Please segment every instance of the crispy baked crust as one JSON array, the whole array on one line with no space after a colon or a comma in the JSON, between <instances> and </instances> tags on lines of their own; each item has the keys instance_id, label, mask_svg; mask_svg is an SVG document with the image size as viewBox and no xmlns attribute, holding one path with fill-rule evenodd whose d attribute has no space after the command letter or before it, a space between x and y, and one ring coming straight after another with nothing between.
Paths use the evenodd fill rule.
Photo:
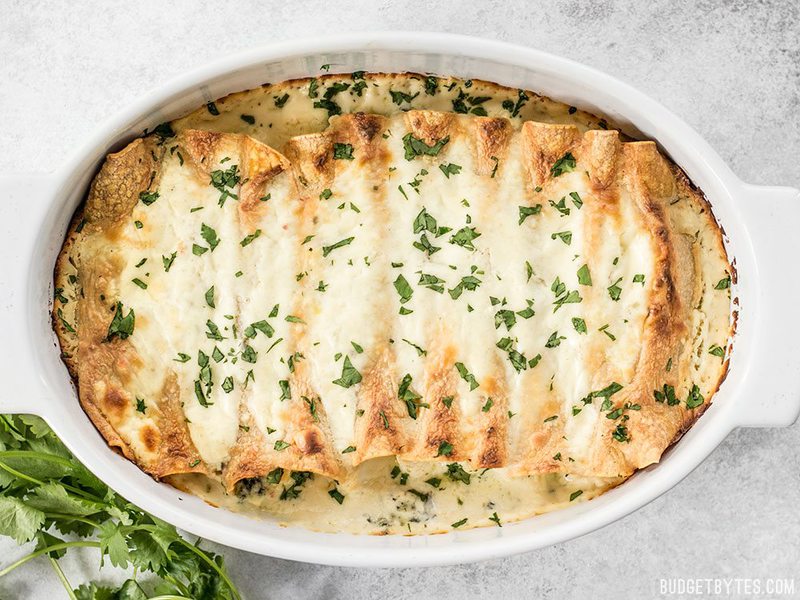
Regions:
<instances>
[{"instance_id":1,"label":"crispy baked crust","mask_svg":"<svg viewBox=\"0 0 800 600\"><path fill-rule=\"evenodd\" d=\"M575 126L527 122L518 131L508 119L414 110L392 117L362 114L342 115L326 131L291 138L281 153L246 136L194 130L183 131L167 146L152 137L136 140L121 152L110 155L92 185L78 231L72 233L59 260L57 273L70 270L65 256L78 257L77 274L83 293L70 301L77 303L77 347L59 315L53 317L70 371L77 379L82 406L108 442L155 477L194 472L221 478L229 492L243 479L263 477L277 468L318 473L339 480L361 462L386 455L417 461L465 462L476 468L508 468L517 475L563 472L602 477L625 476L658 460L663 452L708 406L668 405L653 394L667 385L685 397L691 379L695 332L688 325L705 285L695 240L671 218L670 207L684 198L708 208L677 167L665 160L653 142L623 142L617 131L593 130L583 133ZM214 166L232 157L243 173L236 191L239 224L248 232L264 226L266 198L275 185L289 186L300 223L292 234L299 245L315 233L323 209L320 196L347 176L372 189L371 207L380 215L388 200L387 172L401 157L393 156L386 138L409 134L431 147L447 138L449 149L436 159L438 163L453 148L469 149L472 173L488 198L500 188L518 157L523 174L519 195L529 207L556 194L562 181L553 166L568 155L574 160L574 173L585 173L580 193L592 198L581 207L585 258L590 271L602 272L604 237L627 226L646 234L652 259L651 277L645 283L646 310L637 337L640 346L632 368L616 363L600 336L586 338L580 357L591 376L591 390L600 390L619 380L626 382L603 406L590 395L588 405L598 409L585 447L578 453L568 438L569 406L550 397L539 398L522 425L511 424L510 395L515 383L501 354L496 352L480 379L479 398L485 409L465 416L459 396L458 352L445 319L427 344L421 393L426 406L413 419L398 398L399 376L403 373L392 338L394 315L382 321L380 337L389 340L366 349L368 357L359 386L353 389L357 416L351 425L354 450L345 461L335 441L328 414L331 409L309 362L298 362L288 379L290 398L281 404L287 448L278 450L246 402L238 404L240 430L222 465L207 465L193 441L182 407L194 397L168 369L148 422L137 429L135 444L126 423L137 410L130 383L144 364L131 341L107 335L119 296L120 263L113 246L125 240L124 230L141 193L158 189L164 166L177 147L181 153L181 176L206 186ZM608 301L605 287L582 288L585 320L601 323ZM288 344L293 353L311 355L315 341L309 328L292 324ZM316 306L302 281L291 314L312 320ZM298 254L298 273L324 271L326 262L318 251ZM333 160L337 145L353 147L354 161ZM539 391L545 383L532 374L526 384ZM388 299L375 298L376 305L396 313Z\"/></svg>"}]
</instances>

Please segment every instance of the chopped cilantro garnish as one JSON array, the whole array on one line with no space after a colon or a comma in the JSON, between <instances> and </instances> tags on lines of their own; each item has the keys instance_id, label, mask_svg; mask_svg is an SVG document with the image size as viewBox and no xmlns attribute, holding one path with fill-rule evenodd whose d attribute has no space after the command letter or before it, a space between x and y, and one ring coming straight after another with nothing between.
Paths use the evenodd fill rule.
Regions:
<instances>
[{"instance_id":1,"label":"chopped cilantro garnish","mask_svg":"<svg viewBox=\"0 0 800 600\"><path fill-rule=\"evenodd\" d=\"M159 192L152 192L144 191L139 194L139 198L142 203L148 206L152 204L159 198Z\"/></svg>"},{"instance_id":2,"label":"chopped cilantro garnish","mask_svg":"<svg viewBox=\"0 0 800 600\"><path fill-rule=\"evenodd\" d=\"M590 272L587 264L585 264L579 268L577 272L578 283L582 285L592 286L592 280Z\"/></svg>"},{"instance_id":3,"label":"chopped cilantro garnish","mask_svg":"<svg viewBox=\"0 0 800 600\"><path fill-rule=\"evenodd\" d=\"M354 160L353 151L353 147L351 144L341 143L334 143L333 148L333 158L341 160Z\"/></svg>"},{"instance_id":4,"label":"chopped cilantro garnish","mask_svg":"<svg viewBox=\"0 0 800 600\"><path fill-rule=\"evenodd\" d=\"M256 231L251 234L249 234L244 238L240 241L240 245L243 247L247 246L261 235L261 229L257 229Z\"/></svg>"},{"instance_id":5,"label":"chopped cilantro garnish","mask_svg":"<svg viewBox=\"0 0 800 600\"><path fill-rule=\"evenodd\" d=\"M479 387L479 384L473 374L469 372L467 368L464 364L460 362L456 362L455 367L459 373L462 379L469 384L470 391L471 391Z\"/></svg>"},{"instance_id":6,"label":"chopped cilantro garnish","mask_svg":"<svg viewBox=\"0 0 800 600\"><path fill-rule=\"evenodd\" d=\"M454 449L451 443L445 441L440 442L436 456L451 456Z\"/></svg>"},{"instance_id":7,"label":"chopped cilantro garnish","mask_svg":"<svg viewBox=\"0 0 800 600\"><path fill-rule=\"evenodd\" d=\"M323 246L323 257L327 257L333 250L349 245L354 239L354 237L350 237L339 241L331 245L327 246Z\"/></svg>"},{"instance_id":8,"label":"chopped cilantro garnish","mask_svg":"<svg viewBox=\"0 0 800 600\"><path fill-rule=\"evenodd\" d=\"M240 181L240 176L238 172L238 165L233 165L226 170L215 170L210 173L211 180L210 181L211 185L220 192L220 197L218 201L218 206L224 206L225 202L228 197L238 200L238 196L231 191Z\"/></svg>"},{"instance_id":9,"label":"chopped cilantro garnish","mask_svg":"<svg viewBox=\"0 0 800 600\"><path fill-rule=\"evenodd\" d=\"M393 284L396 290L400 297L400 303L404 304L410 300L413 294L413 290L408 282L401 273L396 279Z\"/></svg>"},{"instance_id":10,"label":"chopped cilantro garnish","mask_svg":"<svg viewBox=\"0 0 800 600\"><path fill-rule=\"evenodd\" d=\"M564 231L562 232L558 232L551 234L551 239L555 240L556 239L560 239L565 245L570 245L572 240L572 231Z\"/></svg>"},{"instance_id":11,"label":"chopped cilantro garnish","mask_svg":"<svg viewBox=\"0 0 800 600\"><path fill-rule=\"evenodd\" d=\"M445 164L444 163L439 165L439 169L444 173L445 177L449 179L450 175L458 175L461 171L462 167L453 163L449 163Z\"/></svg>"},{"instance_id":12,"label":"chopped cilantro garnish","mask_svg":"<svg viewBox=\"0 0 800 600\"><path fill-rule=\"evenodd\" d=\"M698 407L704 403L704 398L700 391L699 387L695 383L690 390L687 397L686 401L686 405L688 409L693 409Z\"/></svg>"},{"instance_id":13,"label":"chopped cilantro garnish","mask_svg":"<svg viewBox=\"0 0 800 600\"><path fill-rule=\"evenodd\" d=\"M567 339L563 336L559 336L557 331L552 333L545 344L545 348L554 348L559 346L562 340Z\"/></svg>"},{"instance_id":14,"label":"chopped cilantro garnish","mask_svg":"<svg viewBox=\"0 0 800 600\"><path fill-rule=\"evenodd\" d=\"M481 235L474 227L467 227L465 226L454 234L451 237L449 241L451 243L465 248L474 252L475 248L472 242Z\"/></svg>"},{"instance_id":15,"label":"chopped cilantro garnish","mask_svg":"<svg viewBox=\"0 0 800 600\"><path fill-rule=\"evenodd\" d=\"M576 160L570 152L568 152L555 162L551 168L551 174L553 177L557 177L567 172L573 171L576 166Z\"/></svg>"},{"instance_id":16,"label":"chopped cilantro garnish","mask_svg":"<svg viewBox=\"0 0 800 600\"><path fill-rule=\"evenodd\" d=\"M124 341L133 333L135 326L135 313L131 307L127 315L123 316L123 303L118 301L115 307L115 312L108 329L105 341L111 341L115 336Z\"/></svg>"},{"instance_id":17,"label":"chopped cilantro garnish","mask_svg":"<svg viewBox=\"0 0 800 600\"><path fill-rule=\"evenodd\" d=\"M419 407L428 407L427 404L420 402L422 397L411 389L412 377L407 373L402 379L398 388L398 398L406 404L409 416L413 419L417 418Z\"/></svg>"},{"instance_id":18,"label":"chopped cilantro garnish","mask_svg":"<svg viewBox=\"0 0 800 600\"><path fill-rule=\"evenodd\" d=\"M220 241L215 230L209 226L202 222L201 227L201 236L209 245L210 250L212 251L219 245Z\"/></svg>"},{"instance_id":19,"label":"chopped cilantro garnish","mask_svg":"<svg viewBox=\"0 0 800 600\"><path fill-rule=\"evenodd\" d=\"M542 204L537 204L533 206L519 206L519 219L518 224L522 225L525 220L530 216L539 214L541 212Z\"/></svg>"},{"instance_id":20,"label":"chopped cilantro garnish","mask_svg":"<svg viewBox=\"0 0 800 600\"><path fill-rule=\"evenodd\" d=\"M333 381L332 383L340 386L344 388L349 388L354 385L359 383L362 381L362 377L358 370L353 366L348 356L345 356L343 364L342 374L340 378Z\"/></svg>"},{"instance_id":21,"label":"chopped cilantro garnish","mask_svg":"<svg viewBox=\"0 0 800 600\"><path fill-rule=\"evenodd\" d=\"M430 156L436 156L449 141L449 136L438 140L434 145L430 146L420 139L415 137L410 132L402 138L403 142L406 160L410 161L416 157L425 155Z\"/></svg>"},{"instance_id":22,"label":"chopped cilantro garnish","mask_svg":"<svg viewBox=\"0 0 800 600\"><path fill-rule=\"evenodd\" d=\"M607 288L610 296L613 301L619 301L621 294L622 290L618 285L622 280L621 276L619 279L615 281L612 285Z\"/></svg>"},{"instance_id":23,"label":"chopped cilantro garnish","mask_svg":"<svg viewBox=\"0 0 800 600\"><path fill-rule=\"evenodd\" d=\"M215 304L214 297L215 289L213 285L205 292L204 297L206 302L209 307L215 308Z\"/></svg>"}]
</instances>

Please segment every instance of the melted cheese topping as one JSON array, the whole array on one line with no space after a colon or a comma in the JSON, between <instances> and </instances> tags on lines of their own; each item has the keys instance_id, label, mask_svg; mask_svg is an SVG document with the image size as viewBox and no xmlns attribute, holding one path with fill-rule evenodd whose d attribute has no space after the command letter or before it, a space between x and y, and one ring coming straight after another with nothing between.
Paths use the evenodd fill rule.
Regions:
<instances>
[{"instance_id":1,"label":"melted cheese topping","mask_svg":"<svg viewBox=\"0 0 800 600\"><path fill-rule=\"evenodd\" d=\"M519 144L510 144L498 177L476 177L481 168L467 143L449 143L431 159L405 160L403 118L394 116L384 137L389 169L365 174L356 161L336 160L336 176L315 211L313 226L301 235L300 209L287 177L272 184L256 228L237 215L237 201L202 179L186 177L181 151L168 153L160 171L157 202L137 204L120 239L113 240L122 265L114 295L136 310L136 333L129 338L142 362L128 388L134 398L150 402L165 385L165 358L177 376L191 441L212 473L224 470L242 428L256 427L270 445L295 443L285 397L297 363L301 363L319 398L308 398L310 411L321 398L334 450L346 466L354 462L354 423L362 416L353 387L341 385L349 363L361 376L369 372L376 348L389 344L399 381L405 374L426 402L431 385L430 354L446 339L460 368L452 392L465 440L478 440L489 411L503 412L509 448L524 448L531 431L556 416L563 427L565 450L558 460L583 461L598 422L605 418L599 403L580 404L579 400L613 380L625 385L634 378L648 305L646 284L654 278L652 237L636 223L633 201L621 196L619 219L604 221L600 245L588 243L585 232L586 174L577 170L559 176L543 195L521 196L526 177ZM511 456L507 467L479 471L469 465L473 447L450 463L387 457L364 461L339 482L319 475L285 473L242 482L232 495L218 482L198 474L171 476L172 483L230 509L273 516L283 522L328 531L423 533L516 520L594 497L625 478L519 472L520 456ZM321 80L288 82L230 96L171 124L176 132L191 129L247 134L280 150L295 136L325 131L332 113L367 112L391 116L413 107L512 118L517 137L522 119L577 124L582 131L604 125L603 121L550 100L484 83L439 79L434 93L429 79L412 76L332 77ZM691 314L690 378L675 390L683 398L693 382L710 399L726 365L713 348L728 348L730 297L722 283L730 269L708 206L687 195L670 208L669 219L676 230L694 233L699 301ZM58 276L57 315L72 322L81 287L69 262L69 243ZM138 433L153 419L147 410L132 412L118 431L139 457L153 455ZM600 380L588 366L599 347L612 378ZM238 161L222 154L208 170L225 172ZM419 250L423 234L436 252ZM591 261L590 286L582 268ZM403 281L413 293L403 298Z\"/></svg>"}]
</instances>

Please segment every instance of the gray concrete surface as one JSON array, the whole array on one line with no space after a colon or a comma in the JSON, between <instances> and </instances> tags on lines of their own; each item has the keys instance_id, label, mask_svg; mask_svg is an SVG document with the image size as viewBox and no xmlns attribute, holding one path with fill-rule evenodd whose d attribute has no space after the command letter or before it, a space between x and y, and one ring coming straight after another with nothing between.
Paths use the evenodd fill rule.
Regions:
<instances>
[{"instance_id":1,"label":"gray concrete surface","mask_svg":"<svg viewBox=\"0 0 800 600\"><path fill-rule=\"evenodd\" d=\"M575 59L615 75L661 101L700 131L740 176L750 182L800 186L800 4L794 1L661 0L641 2L619 0L526 2L522 0L483 0L479 2L426 1L251 2L138 0L134 2L50 2L6 0L0 3L0 172L53 170L101 121L145 91L209 59L266 42L337 31L413 29L458 32L524 44ZM600 531L568 543L513 558L460 567L413 570L365 570L330 568L270 559L222 548L234 577L249 599L274 598L436 598L440 600L491 597L507 600L535 598L658 598L661 577L793 578L800 596L800 511L796 502L800 486L800 425L781 430L738 430L700 467L672 491L636 513ZM46 562L32 564L0 582L0 598L66 598ZM95 554L70 558L64 566L74 583L97 575ZM0 565L22 553L8 539L0 541ZM787 257L787 276L793 276L793 257ZM117 574L105 571L99 576L110 579Z\"/></svg>"}]
</instances>

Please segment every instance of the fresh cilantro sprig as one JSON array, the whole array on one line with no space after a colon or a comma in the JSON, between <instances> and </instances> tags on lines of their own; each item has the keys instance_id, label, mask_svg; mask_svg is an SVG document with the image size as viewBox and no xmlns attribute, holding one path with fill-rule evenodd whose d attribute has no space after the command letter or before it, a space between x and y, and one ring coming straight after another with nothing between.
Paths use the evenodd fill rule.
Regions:
<instances>
[{"instance_id":1,"label":"fresh cilantro sprig","mask_svg":"<svg viewBox=\"0 0 800 600\"><path fill-rule=\"evenodd\" d=\"M76 460L45 423L37 417L22 415L0 415L0 534L11 537L20 544L36 540L36 547L31 553L8 565L0 565L0 578L34 559L47 558L71 600L95 600L121 598L134 600L163 599L182 600L240 600L240 595L226 573L223 557L201 548L183 538L173 526L146 513L115 493ZM96 548L100 550L102 565L106 558L116 567L133 569L133 576L116 589L90 582L73 589L58 562L71 547ZM144 572L152 573L159 577L157 583L137 581L137 575Z\"/></svg>"}]
</instances>

